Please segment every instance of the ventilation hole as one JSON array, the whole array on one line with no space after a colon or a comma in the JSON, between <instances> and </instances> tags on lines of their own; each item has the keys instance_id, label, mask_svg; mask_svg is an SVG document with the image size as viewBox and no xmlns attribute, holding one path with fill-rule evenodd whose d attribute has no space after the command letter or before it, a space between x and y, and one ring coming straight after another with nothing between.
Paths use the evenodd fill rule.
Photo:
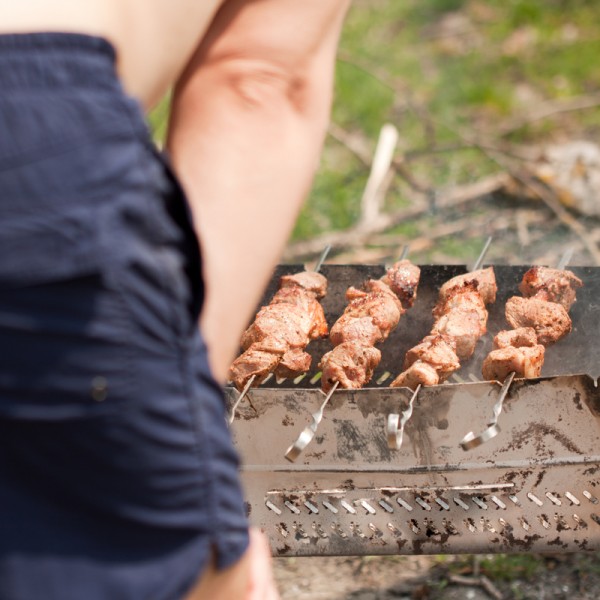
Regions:
<instances>
[{"instance_id":1,"label":"ventilation hole","mask_svg":"<svg viewBox=\"0 0 600 600\"><path fill-rule=\"evenodd\" d=\"M393 513L393 507L383 500L379 500L379 502L378 502L381 507L389 513Z\"/></svg>"},{"instance_id":2,"label":"ventilation hole","mask_svg":"<svg viewBox=\"0 0 600 600\"><path fill-rule=\"evenodd\" d=\"M317 383L321 378L322 374L322 372L318 372L310 379L310 383L313 385Z\"/></svg>"},{"instance_id":3,"label":"ventilation hole","mask_svg":"<svg viewBox=\"0 0 600 600\"><path fill-rule=\"evenodd\" d=\"M495 503L500 509L505 510L506 508L506 504L497 497L494 495L490 497L491 501Z\"/></svg>"},{"instance_id":4,"label":"ventilation hole","mask_svg":"<svg viewBox=\"0 0 600 600\"><path fill-rule=\"evenodd\" d=\"M262 381L260 385L262 385L266 384L269 380L273 378L273 373L269 373L266 378Z\"/></svg>"},{"instance_id":5,"label":"ventilation hole","mask_svg":"<svg viewBox=\"0 0 600 600\"><path fill-rule=\"evenodd\" d=\"M547 515L543 514L541 515L539 515L538 518L540 521L540 522L545 529L549 529L550 527L550 523L548 519Z\"/></svg>"},{"instance_id":6,"label":"ventilation hole","mask_svg":"<svg viewBox=\"0 0 600 600\"><path fill-rule=\"evenodd\" d=\"M405 501L402 498L398 497L397 499L397 503L408 511L411 512L413 509L414 508Z\"/></svg>"},{"instance_id":7,"label":"ventilation hole","mask_svg":"<svg viewBox=\"0 0 600 600\"><path fill-rule=\"evenodd\" d=\"M289 501L287 499L284 503L287 508L293 513L296 514L300 514L300 510L293 504Z\"/></svg>"},{"instance_id":8,"label":"ventilation hole","mask_svg":"<svg viewBox=\"0 0 600 600\"><path fill-rule=\"evenodd\" d=\"M527 520L523 518L520 518L519 521L522 527L525 531L529 531L531 528L531 526Z\"/></svg>"},{"instance_id":9,"label":"ventilation hole","mask_svg":"<svg viewBox=\"0 0 600 600\"><path fill-rule=\"evenodd\" d=\"M482 509L485 510L487 510L488 506L487 505L481 498L477 497L473 497L472 499L474 503Z\"/></svg>"},{"instance_id":10,"label":"ventilation hole","mask_svg":"<svg viewBox=\"0 0 600 600\"><path fill-rule=\"evenodd\" d=\"M561 506L562 504L561 500L555 495L549 492L546 492L545 496L554 504L558 506Z\"/></svg>"},{"instance_id":11,"label":"ventilation hole","mask_svg":"<svg viewBox=\"0 0 600 600\"><path fill-rule=\"evenodd\" d=\"M412 519L408 522L408 524L413 533L418 534L420 533L420 529L418 524L416 520Z\"/></svg>"},{"instance_id":12,"label":"ventilation hole","mask_svg":"<svg viewBox=\"0 0 600 600\"><path fill-rule=\"evenodd\" d=\"M268 508L276 514L281 516L282 512L276 505L275 506L272 502L268 501L266 503L267 508Z\"/></svg>"},{"instance_id":13,"label":"ventilation hole","mask_svg":"<svg viewBox=\"0 0 600 600\"><path fill-rule=\"evenodd\" d=\"M276 529L282 537L286 538L289 536L289 532L285 524L286 523L280 523L274 527L276 528Z\"/></svg>"},{"instance_id":14,"label":"ventilation hole","mask_svg":"<svg viewBox=\"0 0 600 600\"><path fill-rule=\"evenodd\" d=\"M286 378L282 377L280 377L276 376L275 379L277 385L282 385L286 380Z\"/></svg>"},{"instance_id":15,"label":"ventilation hole","mask_svg":"<svg viewBox=\"0 0 600 600\"><path fill-rule=\"evenodd\" d=\"M595 523L600 525L600 517L594 513L593 512L590 516L591 518Z\"/></svg>"},{"instance_id":16,"label":"ventilation hole","mask_svg":"<svg viewBox=\"0 0 600 600\"><path fill-rule=\"evenodd\" d=\"M360 503L367 512L371 514L376 514L376 511L367 501L363 500Z\"/></svg>"},{"instance_id":17,"label":"ventilation hole","mask_svg":"<svg viewBox=\"0 0 600 600\"><path fill-rule=\"evenodd\" d=\"M496 533L496 529L493 526L491 522L487 519L482 518L481 520L482 528L490 532L491 533Z\"/></svg>"},{"instance_id":18,"label":"ventilation hole","mask_svg":"<svg viewBox=\"0 0 600 600\"><path fill-rule=\"evenodd\" d=\"M319 512L319 510L315 505L308 501L305 501L304 504L309 510L311 513L318 514Z\"/></svg>"},{"instance_id":19,"label":"ventilation hole","mask_svg":"<svg viewBox=\"0 0 600 600\"><path fill-rule=\"evenodd\" d=\"M432 537L437 536L441 533L439 531L435 526L433 522L427 519L425 519L425 535L428 537Z\"/></svg>"},{"instance_id":20,"label":"ventilation hole","mask_svg":"<svg viewBox=\"0 0 600 600\"><path fill-rule=\"evenodd\" d=\"M469 518L467 518L464 522L465 525L468 530L473 533L474 532L476 531L476 527L474 522L473 519Z\"/></svg>"},{"instance_id":21,"label":"ventilation hole","mask_svg":"<svg viewBox=\"0 0 600 600\"><path fill-rule=\"evenodd\" d=\"M435 502L444 510L448 511L450 508L449 504L442 498L439 497L435 499Z\"/></svg>"},{"instance_id":22,"label":"ventilation hole","mask_svg":"<svg viewBox=\"0 0 600 600\"><path fill-rule=\"evenodd\" d=\"M339 523L335 522L331 524L331 529L334 530L337 535L344 539L347 539L347 535L341 527Z\"/></svg>"},{"instance_id":23,"label":"ventilation hole","mask_svg":"<svg viewBox=\"0 0 600 600\"><path fill-rule=\"evenodd\" d=\"M344 500L342 500L341 503L342 506L346 509L348 513L352 514L356 514L356 510L347 502Z\"/></svg>"},{"instance_id":24,"label":"ventilation hole","mask_svg":"<svg viewBox=\"0 0 600 600\"><path fill-rule=\"evenodd\" d=\"M304 373L300 375L293 379L293 383L296 385L300 384L302 381L307 375L307 373Z\"/></svg>"},{"instance_id":25,"label":"ventilation hole","mask_svg":"<svg viewBox=\"0 0 600 600\"><path fill-rule=\"evenodd\" d=\"M395 537L401 537L401 533L399 529L392 524L393 523L388 522L387 525L387 527Z\"/></svg>"},{"instance_id":26,"label":"ventilation hole","mask_svg":"<svg viewBox=\"0 0 600 600\"><path fill-rule=\"evenodd\" d=\"M464 379L463 379L459 376L456 374L455 373L452 377L452 379L456 382L461 384L465 383Z\"/></svg>"},{"instance_id":27,"label":"ventilation hole","mask_svg":"<svg viewBox=\"0 0 600 600\"><path fill-rule=\"evenodd\" d=\"M455 526L449 521L448 521L444 518L442 521L442 525L443 525L447 533L451 535L458 535L459 533Z\"/></svg>"},{"instance_id":28,"label":"ventilation hole","mask_svg":"<svg viewBox=\"0 0 600 600\"><path fill-rule=\"evenodd\" d=\"M373 531L373 532L377 538L379 538L383 537L383 532L372 523L369 523L368 526L371 531Z\"/></svg>"},{"instance_id":29,"label":"ventilation hole","mask_svg":"<svg viewBox=\"0 0 600 600\"><path fill-rule=\"evenodd\" d=\"M431 510L431 506L419 496L417 496L416 495L415 500L424 510L429 511Z\"/></svg>"},{"instance_id":30,"label":"ventilation hole","mask_svg":"<svg viewBox=\"0 0 600 600\"><path fill-rule=\"evenodd\" d=\"M338 513L338 509L330 503L327 501L323 501L323 505L329 510L333 513L336 514Z\"/></svg>"},{"instance_id":31,"label":"ventilation hole","mask_svg":"<svg viewBox=\"0 0 600 600\"><path fill-rule=\"evenodd\" d=\"M563 516L558 514L559 513L555 513L554 518L557 525L557 530L560 531L566 530L570 530L571 528L566 521Z\"/></svg>"},{"instance_id":32,"label":"ventilation hole","mask_svg":"<svg viewBox=\"0 0 600 600\"><path fill-rule=\"evenodd\" d=\"M566 497L570 500L573 505L577 505L578 506L580 505L580 501L574 495L568 491L565 494Z\"/></svg>"},{"instance_id":33,"label":"ventilation hole","mask_svg":"<svg viewBox=\"0 0 600 600\"><path fill-rule=\"evenodd\" d=\"M585 490L584 489L583 494L588 500L594 504L598 504L598 499L589 492L590 491Z\"/></svg>"},{"instance_id":34,"label":"ventilation hole","mask_svg":"<svg viewBox=\"0 0 600 600\"><path fill-rule=\"evenodd\" d=\"M460 498L458 497L454 497L453 500L458 506L462 508L466 511L469 510L469 506Z\"/></svg>"},{"instance_id":35,"label":"ventilation hole","mask_svg":"<svg viewBox=\"0 0 600 600\"><path fill-rule=\"evenodd\" d=\"M508 497L515 505L520 506L521 504L517 496L511 494Z\"/></svg>"},{"instance_id":36,"label":"ventilation hole","mask_svg":"<svg viewBox=\"0 0 600 600\"><path fill-rule=\"evenodd\" d=\"M327 533L325 532L320 524L316 522L312 522L312 528L317 534L320 538L325 539L329 537Z\"/></svg>"},{"instance_id":37,"label":"ventilation hole","mask_svg":"<svg viewBox=\"0 0 600 600\"><path fill-rule=\"evenodd\" d=\"M530 491L527 495L528 498L538 506L540 507L543 506L543 502L536 496L532 493Z\"/></svg>"},{"instance_id":38,"label":"ventilation hole","mask_svg":"<svg viewBox=\"0 0 600 600\"><path fill-rule=\"evenodd\" d=\"M573 518L576 524L575 529L581 528L583 529L587 528L587 523L576 514L573 514Z\"/></svg>"},{"instance_id":39,"label":"ventilation hole","mask_svg":"<svg viewBox=\"0 0 600 600\"><path fill-rule=\"evenodd\" d=\"M475 374L471 373L468 376L471 381L477 383L481 381Z\"/></svg>"},{"instance_id":40,"label":"ventilation hole","mask_svg":"<svg viewBox=\"0 0 600 600\"><path fill-rule=\"evenodd\" d=\"M391 375L392 374L388 371L385 371L376 381L377 385L380 385L384 383Z\"/></svg>"}]
</instances>

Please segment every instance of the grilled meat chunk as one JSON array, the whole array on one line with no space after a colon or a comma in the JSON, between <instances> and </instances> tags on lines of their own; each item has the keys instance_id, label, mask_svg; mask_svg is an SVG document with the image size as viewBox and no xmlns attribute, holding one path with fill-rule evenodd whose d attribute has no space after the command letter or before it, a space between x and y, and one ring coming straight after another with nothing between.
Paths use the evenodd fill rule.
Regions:
<instances>
[{"instance_id":1,"label":"grilled meat chunk","mask_svg":"<svg viewBox=\"0 0 600 600\"><path fill-rule=\"evenodd\" d=\"M293 287L299 287L313 294L318 299L323 298L327 292L327 279L320 273L313 271L304 271L291 275L285 275L280 278L280 288Z\"/></svg>"},{"instance_id":2,"label":"grilled meat chunk","mask_svg":"<svg viewBox=\"0 0 600 600\"><path fill-rule=\"evenodd\" d=\"M400 260L387 270L386 275L380 280L388 286L401 302L403 307L408 308L412 307L416 299L419 280L420 278L420 269L408 260Z\"/></svg>"},{"instance_id":3,"label":"grilled meat chunk","mask_svg":"<svg viewBox=\"0 0 600 600\"><path fill-rule=\"evenodd\" d=\"M535 297L539 299L560 304L568 311L576 300L576 290L583 286L583 282L570 271L566 270L561 270L538 266L528 270L523 277L519 290L524 297Z\"/></svg>"},{"instance_id":4,"label":"grilled meat chunk","mask_svg":"<svg viewBox=\"0 0 600 600\"><path fill-rule=\"evenodd\" d=\"M517 348L524 347L532 347L538 344L536 332L532 327L521 327L516 329L500 331L494 338L493 343L494 350L508 347L513 347Z\"/></svg>"},{"instance_id":5,"label":"grilled meat chunk","mask_svg":"<svg viewBox=\"0 0 600 600\"><path fill-rule=\"evenodd\" d=\"M407 352L404 362L403 369L406 370L414 363L418 361L427 363L434 368L441 382L445 381L449 376L453 372L460 368L459 358L456 353L456 343L454 339L445 335L433 334L425 337L422 342L412 348Z\"/></svg>"},{"instance_id":6,"label":"grilled meat chunk","mask_svg":"<svg viewBox=\"0 0 600 600\"><path fill-rule=\"evenodd\" d=\"M242 390L251 376L255 375L254 386L259 385L269 373L275 371L278 377L294 377L310 369L311 357L303 351L310 340L326 336L328 329L323 309L318 299L326 293L327 281L321 274L313 272L303 272L281 277L279 290L275 294L270 303L259 310L254 321L242 335L241 345L244 352L235 360L230 368L230 378L238 390Z\"/></svg>"},{"instance_id":7,"label":"grilled meat chunk","mask_svg":"<svg viewBox=\"0 0 600 600\"><path fill-rule=\"evenodd\" d=\"M349 389L359 389L371 380L374 371L381 359L381 352L373 346L359 344L355 342L342 342L323 356L319 365L322 370L322 388L325 392L329 391L337 381L342 388Z\"/></svg>"},{"instance_id":8,"label":"grilled meat chunk","mask_svg":"<svg viewBox=\"0 0 600 600\"><path fill-rule=\"evenodd\" d=\"M258 385L276 368L282 357L282 353L273 353L268 351L262 350L260 342L251 346L232 364L229 374L231 380L238 390L242 390L251 377L255 375L254 385Z\"/></svg>"},{"instance_id":9,"label":"grilled meat chunk","mask_svg":"<svg viewBox=\"0 0 600 600\"><path fill-rule=\"evenodd\" d=\"M291 349L284 353L276 367L274 372L277 377L286 379L287 378L294 378L303 373L306 373L310 368L312 360L311 356L303 350L295 348L296 349Z\"/></svg>"},{"instance_id":10,"label":"grilled meat chunk","mask_svg":"<svg viewBox=\"0 0 600 600\"><path fill-rule=\"evenodd\" d=\"M473 355L477 342L483 333L481 329L481 316L479 312L476 308L467 308L454 310L440 317L435 323L431 331L432 334L440 334L455 340L456 346L456 354L460 360L466 360Z\"/></svg>"},{"instance_id":11,"label":"grilled meat chunk","mask_svg":"<svg viewBox=\"0 0 600 600\"><path fill-rule=\"evenodd\" d=\"M539 299L535 297L527 298L515 296L507 301L505 310L507 320L513 328L526 327L531 327L535 330L538 342L546 346L554 343L569 333L572 327L571 320L565 308L560 304Z\"/></svg>"},{"instance_id":12,"label":"grilled meat chunk","mask_svg":"<svg viewBox=\"0 0 600 600\"><path fill-rule=\"evenodd\" d=\"M442 301L452 290L474 283L477 291L486 305L495 302L497 290L495 275L492 267L482 269L461 275L453 277L441 286L439 296Z\"/></svg>"},{"instance_id":13,"label":"grilled meat chunk","mask_svg":"<svg viewBox=\"0 0 600 600\"><path fill-rule=\"evenodd\" d=\"M479 336L485 335L487 327L488 312L481 296L478 292L476 286L473 282L467 282L464 286L451 289L437 303L433 310L433 315L437 319L457 311L476 311L478 315L480 326L480 331Z\"/></svg>"},{"instance_id":14,"label":"grilled meat chunk","mask_svg":"<svg viewBox=\"0 0 600 600\"><path fill-rule=\"evenodd\" d=\"M440 381L439 375L434 367L428 363L420 360L417 360L393 380L389 387L407 387L414 391L419 384L426 386L430 386L437 385Z\"/></svg>"},{"instance_id":15,"label":"grilled meat chunk","mask_svg":"<svg viewBox=\"0 0 600 600\"><path fill-rule=\"evenodd\" d=\"M488 380L496 380L502 382L511 372L515 372L517 377L534 378L540 376L544 360L545 349L543 345L539 344L531 346L524 346L518 347L508 346L491 351L485 359L483 363L482 373L484 378Z\"/></svg>"},{"instance_id":16,"label":"grilled meat chunk","mask_svg":"<svg viewBox=\"0 0 600 600\"><path fill-rule=\"evenodd\" d=\"M371 292L361 296L355 296L346 307L345 311L331 328L330 337L332 344L337 345L344 341L357 341L361 340L370 345L385 340L393 328L397 326L402 313L402 309L397 299L389 293Z\"/></svg>"}]
</instances>

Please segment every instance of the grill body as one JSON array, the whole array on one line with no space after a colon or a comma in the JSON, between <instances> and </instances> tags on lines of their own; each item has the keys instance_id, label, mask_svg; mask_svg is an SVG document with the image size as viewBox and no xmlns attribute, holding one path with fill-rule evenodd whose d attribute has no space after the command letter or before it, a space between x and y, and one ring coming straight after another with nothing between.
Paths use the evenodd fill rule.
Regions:
<instances>
[{"instance_id":1,"label":"grill body","mask_svg":"<svg viewBox=\"0 0 600 600\"><path fill-rule=\"evenodd\" d=\"M385 427L388 414L406 410L411 391L386 387L401 368L404 352L428 333L432 323L431 312L440 284L467 269L463 267L423 267L417 302L402 318L399 326L382 346L382 361L368 389L335 391L314 439L294 465L285 460L284 455L324 398L316 378L319 357L331 347L326 340L309 345L314 367L302 381L278 383L272 379L250 392L240 406L231 431L244 461L242 473L251 521L267 533L275 556L469 553L596 550L600 548L600 448L600 392L596 386L597 368L594 352L600 338L600 322L594 320L597 268L572 268L585 282L572 311L573 333L548 350L542 378L513 382L499 420L500 434L480 447L464 452L458 444L467 432L485 430L501 386L495 382L481 382L480 367L496 331L507 327L503 314L505 300L515 293L526 267L495 267L499 290L498 301L490 309L489 330L475 354L447 384L423 389L418 396L399 451L387 448ZM329 281L329 292L323 304L330 324L344 311L346 287L383 274L383 267L332 265L322 268ZM271 299L280 274L302 270L298 267L281 266L277 271L263 301ZM227 389L228 400L233 404L238 391Z\"/></svg>"}]
</instances>

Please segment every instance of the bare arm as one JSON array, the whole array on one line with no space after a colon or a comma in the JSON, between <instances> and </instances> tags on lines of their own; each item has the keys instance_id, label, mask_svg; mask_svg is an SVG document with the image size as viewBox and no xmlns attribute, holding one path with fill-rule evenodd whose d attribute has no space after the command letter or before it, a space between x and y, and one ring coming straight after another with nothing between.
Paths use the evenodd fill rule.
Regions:
<instances>
[{"instance_id":1,"label":"bare arm","mask_svg":"<svg viewBox=\"0 0 600 600\"><path fill-rule=\"evenodd\" d=\"M188 195L202 247L207 295L201 323L208 346L212 369L219 380L224 381L228 368L236 353L241 335L281 254L316 171L329 116L335 54L342 21L350 0L230 0L225 2L175 90L168 142L175 166Z\"/></svg>"}]
</instances>

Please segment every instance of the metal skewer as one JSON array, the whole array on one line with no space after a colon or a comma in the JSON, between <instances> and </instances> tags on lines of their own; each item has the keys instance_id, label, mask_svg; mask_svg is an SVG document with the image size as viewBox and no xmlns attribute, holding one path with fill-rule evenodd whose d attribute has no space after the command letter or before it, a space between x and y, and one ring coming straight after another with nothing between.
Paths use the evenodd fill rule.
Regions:
<instances>
[{"instance_id":1,"label":"metal skewer","mask_svg":"<svg viewBox=\"0 0 600 600\"><path fill-rule=\"evenodd\" d=\"M494 237L489 236L486 241L482 250L479 256L473 266L471 271L475 271L479 269L482 264L484 259L491 244Z\"/></svg>"},{"instance_id":2,"label":"metal skewer","mask_svg":"<svg viewBox=\"0 0 600 600\"><path fill-rule=\"evenodd\" d=\"M493 408L494 415L492 421L488 424L488 428L476 437L473 432L469 432L460 443L463 450L468 450L477 447L495 437L501 430L497 423L503 406L503 402L508 392L516 373L513 371L508 374L504 381L498 400ZM573 253L573 247L566 249L557 265L557 269L563 270L571 260Z\"/></svg>"},{"instance_id":3,"label":"metal skewer","mask_svg":"<svg viewBox=\"0 0 600 600\"><path fill-rule=\"evenodd\" d=\"M339 385L339 381L336 381L318 410L312 414L312 422L301 433L297 439L287 450L284 457L290 462L294 462L312 440L323 417L324 410L331 397Z\"/></svg>"},{"instance_id":4,"label":"metal skewer","mask_svg":"<svg viewBox=\"0 0 600 600\"><path fill-rule=\"evenodd\" d=\"M414 391L410 399L408 408L402 412L402 417L397 413L389 414L387 420L387 441L389 449L400 449L403 439L404 427L412 415L414 402L421 388L421 384L419 384Z\"/></svg>"},{"instance_id":5,"label":"metal skewer","mask_svg":"<svg viewBox=\"0 0 600 600\"><path fill-rule=\"evenodd\" d=\"M248 380L245 385L242 391L236 400L232 407L230 416L228 420L229 424L232 424L235 418L237 409L242 401L245 397L256 378L256 374L253 374ZM331 249L331 245L329 243L324 249L321 254L314 268L314 272L318 272L322 266L328 255Z\"/></svg>"},{"instance_id":6,"label":"metal skewer","mask_svg":"<svg viewBox=\"0 0 600 600\"><path fill-rule=\"evenodd\" d=\"M467 450L475 448L497 436L501 430L497 422L502 410L504 400L515 376L515 372L511 372L506 378L501 389L498 400L493 408L493 419L488 423L488 427L480 434L476 436L472 431L466 434L460 443L463 450Z\"/></svg>"}]
</instances>

